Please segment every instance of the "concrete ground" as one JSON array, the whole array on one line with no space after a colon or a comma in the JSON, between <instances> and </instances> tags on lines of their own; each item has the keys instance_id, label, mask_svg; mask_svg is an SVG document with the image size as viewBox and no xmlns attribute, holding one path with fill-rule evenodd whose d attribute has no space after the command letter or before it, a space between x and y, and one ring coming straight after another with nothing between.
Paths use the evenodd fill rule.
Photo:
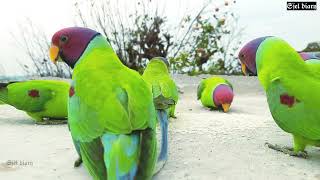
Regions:
<instances>
[{"instance_id":1,"label":"concrete ground","mask_svg":"<svg viewBox=\"0 0 320 180\"><path fill-rule=\"evenodd\" d=\"M308 147L309 159L303 159L288 156L270 149L264 146L265 142L273 143L290 146L292 145L292 136L284 132L274 123L268 108L265 95L256 77L230 76L223 76L234 85L235 97L230 112L226 113L215 111L211 111L201 106L200 102L196 100L196 90L198 83L204 76L192 77L176 74L175 79L184 92L180 97L177 107L177 119L171 119L169 126L169 159L162 171L153 179L192 179L196 180L223 179L280 179L300 180L305 179L320 180L320 148ZM25 113L5 105L0 107L0 179L10 180L15 179L75 179L80 180L91 179L83 166L77 169L73 169L73 162L77 157L66 125L46 126L36 125Z\"/></svg>"}]
</instances>

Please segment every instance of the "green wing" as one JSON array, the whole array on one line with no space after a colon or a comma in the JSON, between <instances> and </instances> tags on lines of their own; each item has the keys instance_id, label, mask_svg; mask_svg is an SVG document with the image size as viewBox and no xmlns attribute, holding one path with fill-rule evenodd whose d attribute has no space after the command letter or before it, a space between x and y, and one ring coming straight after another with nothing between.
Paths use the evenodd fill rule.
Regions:
<instances>
[{"instance_id":1,"label":"green wing","mask_svg":"<svg viewBox=\"0 0 320 180\"><path fill-rule=\"evenodd\" d=\"M147 85L142 79L140 75L130 72L121 74L100 72L97 71L93 72L92 72L78 74L74 80L75 84L75 93L74 97L70 98L69 113L70 117L69 121L73 137L78 140L87 141L102 135L106 131L118 134L128 134L135 130L141 130L150 127L155 127L155 112L153 104L151 91ZM92 83L92 81L98 82L104 81L109 83Z\"/></svg>"},{"instance_id":2,"label":"green wing","mask_svg":"<svg viewBox=\"0 0 320 180\"><path fill-rule=\"evenodd\" d=\"M31 82L21 82L15 83L8 85L7 90L8 88L8 104L9 104L21 110L31 112L37 112L41 111L45 109L45 104L51 99L55 96L55 94L53 90L43 84L35 82L29 81Z\"/></svg>"},{"instance_id":3,"label":"green wing","mask_svg":"<svg viewBox=\"0 0 320 180\"><path fill-rule=\"evenodd\" d=\"M320 112L317 107L305 100L306 96L300 99L296 99L296 94L291 91L285 87L280 78L275 78L271 83L267 90L267 97L270 110L275 121L279 126L281 128L285 131L293 134L302 136L312 140L320 140ZM294 104L290 107L284 103L281 103L280 96L286 96L291 97L291 100L281 100L284 101L291 101L294 96Z\"/></svg>"},{"instance_id":4,"label":"green wing","mask_svg":"<svg viewBox=\"0 0 320 180\"><path fill-rule=\"evenodd\" d=\"M104 151L102 143L99 137L89 142L79 142L81 157L85 165L85 166L89 172L93 177L93 179L107 179L107 170L104 161Z\"/></svg>"},{"instance_id":5,"label":"green wing","mask_svg":"<svg viewBox=\"0 0 320 180\"><path fill-rule=\"evenodd\" d=\"M160 78L159 85L161 89L161 93L162 93L164 97L171 99L173 99L177 104L178 98L178 90L174 81L168 76L169 77L163 77L165 78L161 79ZM154 93L153 95L155 97L156 97Z\"/></svg>"},{"instance_id":6,"label":"green wing","mask_svg":"<svg viewBox=\"0 0 320 180\"><path fill-rule=\"evenodd\" d=\"M201 97L202 93L205 88L205 82L203 79L198 86L197 89L197 99L199 100Z\"/></svg>"}]
</instances>

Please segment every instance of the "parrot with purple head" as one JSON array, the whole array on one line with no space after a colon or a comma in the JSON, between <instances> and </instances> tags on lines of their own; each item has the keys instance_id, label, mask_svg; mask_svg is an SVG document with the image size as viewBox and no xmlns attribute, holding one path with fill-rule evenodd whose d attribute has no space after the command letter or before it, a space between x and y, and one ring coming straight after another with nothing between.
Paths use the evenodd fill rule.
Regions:
<instances>
[{"instance_id":1,"label":"parrot with purple head","mask_svg":"<svg viewBox=\"0 0 320 180\"><path fill-rule=\"evenodd\" d=\"M202 79L197 89L197 96L198 100L200 100L203 106L208 107L212 109L222 109L224 112L228 112L229 110L234 97L233 88L230 82L223 78L216 76L215 77L205 78L207 79Z\"/></svg>"},{"instance_id":2,"label":"parrot with purple head","mask_svg":"<svg viewBox=\"0 0 320 180\"><path fill-rule=\"evenodd\" d=\"M320 112L318 107L320 107L320 96L318 92L320 91L320 65L318 60L312 58L305 61L302 57L307 58L304 54L300 54L293 49L287 42L279 38L270 36L255 39L246 44L239 53L239 58L241 63L243 74L250 72L258 76L260 82L266 92L269 108L273 118L279 127L286 132L292 134L294 144L293 148L266 143L268 147L292 156L296 156L306 158L308 153L305 150L306 146L316 146L320 147Z\"/></svg>"}]
</instances>

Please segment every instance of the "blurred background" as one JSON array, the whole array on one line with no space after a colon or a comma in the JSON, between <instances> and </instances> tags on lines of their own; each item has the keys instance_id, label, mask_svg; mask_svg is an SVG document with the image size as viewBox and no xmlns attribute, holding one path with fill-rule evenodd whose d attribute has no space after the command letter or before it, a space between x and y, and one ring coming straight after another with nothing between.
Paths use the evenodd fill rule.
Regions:
<instances>
[{"instance_id":1,"label":"blurred background","mask_svg":"<svg viewBox=\"0 0 320 180\"><path fill-rule=\"evenodd\" d=\"M240 69L237 57L237 53L243 44L256 37L271 35L283 38L298 50L313 51L320 51L319 38L320 25L317 21L320 16L320 11L286 11L286 0L238 0L234 1L226 0L121 0L57 0L53 1L43 0L33 0L25 1L12 0L1 2L0 15L1 26L0 31L0 76L47 76L70 77L72 71L62 63L56 66L49 61L48 54L48 48L50 44L50 39L54 32L62 28L72 26L85 26L101 32L111 43L122 62L131 68L141 72L150 58L157 56L166 57L170 62L172 73L185 73L192 75L208 73L213 74L240 74Z\"/></svg>"}]
</instances>

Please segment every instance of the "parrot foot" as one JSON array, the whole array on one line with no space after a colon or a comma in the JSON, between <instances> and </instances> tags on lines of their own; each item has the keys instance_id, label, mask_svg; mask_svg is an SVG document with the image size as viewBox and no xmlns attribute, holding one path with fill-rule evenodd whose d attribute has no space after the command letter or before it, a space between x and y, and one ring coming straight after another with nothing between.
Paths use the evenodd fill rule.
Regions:
<instances>
[{"instance_id":1,"label":"parrot foot","mask_svg":"<svg viewBox=\"0 0 320 180\"><path fill-rule=\"evenodd\" d=\"M74 166L75 168L80 166L82 163L83 162L81 157L80 157L74 162Z\"/></svg>"},{"instance_id":2,"label":"parrot foot","mask_svg":"<svg viewBox=\"0 0 320 180\"><path fill-rule=\"evenodd\" d=\"M63 124L67 124L67 119L58 120L46 119L48 120L37 121L36 124L41 125L56 125Z\"/></svg>"},{"instance_id":3,"label":"parrot foot","mask_svg":"<svg viewBox=\"0 0 320 180\"><path fill-rule=\"evenodd\" d=\"M267 142L264 144L269 147L269 148L277 151L282 152L285 154L289 154L288 155L302 158L307 159L308 157L308 155L306 151L303 151L295 152L293 148L289 147L284 147L274 144L276 145L271 144Z\"/></svg>"},{"instance_id":4,"label":"parrot foot","mask_svg":"<svg viewBox=\"0 0 320 180\"><path fill-rule=\"evenodd\" d=\"M177 119L177 116L173 115L172 114L171 118Z\"/></svg>"}]
</instances>

